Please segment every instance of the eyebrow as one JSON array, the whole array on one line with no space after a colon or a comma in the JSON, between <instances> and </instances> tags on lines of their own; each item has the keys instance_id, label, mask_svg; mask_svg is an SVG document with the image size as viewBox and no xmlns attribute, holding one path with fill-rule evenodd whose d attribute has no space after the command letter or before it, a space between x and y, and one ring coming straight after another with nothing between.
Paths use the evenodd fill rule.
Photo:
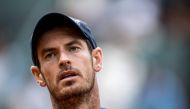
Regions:
<instances>
[{"instance_id":1,"label":"eyebrow","mask_svg":"<svg viewBox=\"0 0 190 109\"><path fill-rule=\"evenodd\" d=\"M70 46L75 44L82 45L82 41L81 43L82 39L75 39L71 41L66 44L65 46Z\"/></svg>"},{"instance_id":2,"label":"eyebrow","mask_svg":"<svg viewBox=\"0 0 190 109\"><path fill-rule=\"evenodd\" d=\"M41 55L43 56L45 53L55 51L55 48L45 48L43 49L42 50Z\"/></svg>"},{"instance_id":3,"label":"eyebrow","mask_svg":"<svg viewBox=\"0 0 190 109\"><path fill-rule=\"evenodd\" d=\"M80 45L81 47L82 43L81 44L82 39L75 39L65 44L64 46L68 47L73 45L76 44ZM57 49L53 47L51 47L53 48L50 47L42 49L41 55L43 56L45 53L55 51Z\"/></svg>"}]
</instances>

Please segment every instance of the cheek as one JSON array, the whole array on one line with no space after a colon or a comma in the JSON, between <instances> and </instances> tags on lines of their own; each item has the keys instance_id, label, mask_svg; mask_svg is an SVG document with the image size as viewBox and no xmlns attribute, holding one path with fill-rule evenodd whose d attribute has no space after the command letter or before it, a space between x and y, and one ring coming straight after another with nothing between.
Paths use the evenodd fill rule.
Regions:
<instances>
[{"instance_id":1,"label":"cheek","mask_svg":"<svg viewBox=\"0 0 190 109\"><path fill-rule=\"evenodd\" d=\"M78 56L76 63L78 67L81 71L81 73L84 75L82 76L88 75L88 74L93 72L92 63L91 55L88 53L82 53L81 53L79 58Z\"/></svg>"},{"instance_id":2,"label":"cheek","mask_svg":"<svg viewBox=\"0 0 190 109\"><path fill-rule=\"evenodd\" d=\"M42 71L43 75L44 73L44 77L47 83L48 84L54 84L56 76L56 69L54 65L51 65L45 64L41 67L43 68ZM52 83L52 82L53 82L54 83Z\"/></svg>"}]
</instances>

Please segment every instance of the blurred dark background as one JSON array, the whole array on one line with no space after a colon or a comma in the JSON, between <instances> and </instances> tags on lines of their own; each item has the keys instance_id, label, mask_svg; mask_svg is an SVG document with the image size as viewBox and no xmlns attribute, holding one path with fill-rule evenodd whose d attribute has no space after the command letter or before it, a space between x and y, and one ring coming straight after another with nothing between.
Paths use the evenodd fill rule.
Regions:
<instances>
[{"instance_id":1,"label":"blurred dark background","mask_svg":"<svg viewBox=\"0 0 190 109\"><path fill-rule=\"evenodd\" d=\"M30 67L32 63L30 52L30 39L36 22L45 14L51 12L60 12L83 20L87 22L91 28L95 36L99 46L103 48L104 54L104 62L103 69L98 75L101 98L101 104L110 109L114 109L118 108L123 109L189 109L190 99L190 66L190 0L15 0L0 0L0 109L51 109L51 104L47 89L37 86L30 72Z\"/></svg>"}]
</instances>

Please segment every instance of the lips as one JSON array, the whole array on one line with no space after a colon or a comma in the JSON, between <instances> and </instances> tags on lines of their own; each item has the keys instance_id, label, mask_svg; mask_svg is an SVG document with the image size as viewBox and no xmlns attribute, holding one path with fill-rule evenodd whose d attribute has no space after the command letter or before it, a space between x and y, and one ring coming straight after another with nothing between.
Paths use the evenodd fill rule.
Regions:
<instances>
[{"instance_id":1,"label":"lips","mask_svg":"<svg viewBox=\"0 0 190 109\"><path fill-rule=\"evenodd\" d=\"M71 78L76 76L80 76L74 71L65 71L61 73L60 73L58 77L58 79L59 81L65 79Z\"/></svg>"}]
</instances>

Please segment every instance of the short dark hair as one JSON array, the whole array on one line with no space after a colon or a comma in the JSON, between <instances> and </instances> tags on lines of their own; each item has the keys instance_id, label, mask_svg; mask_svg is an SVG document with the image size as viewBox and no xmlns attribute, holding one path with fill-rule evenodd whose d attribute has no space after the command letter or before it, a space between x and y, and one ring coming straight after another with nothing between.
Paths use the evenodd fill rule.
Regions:
<instances>
[{"instance_id":1,"label":"short dark hair","mask_svg":"<svg viewBox=\"0 0 190 109\"><path fill-rule=\"evenodd\" d=\"M85 22L82 21L65 15L64 14L56 13L49 13L42 17L37 24L34 30L31 41L31 48L32 58L34 65L39 65L39 60L38 62L37 56L36 49L37 51L38 42L41 36L46 32L55 28L55 27L68 26L69 26L79 31L82 35L88 42L87 45L93 49L95 49L97 46L95 39L90 29Z\"/></svg>"},{"instance_id":2,"label":"short dark hair","mask_svg":"<svg viewBox=\"0 0 190 109\"><path fill-rule=\"evenodd\" d=\"M61 25L53 28L50 28L45 31L43 31L45 32L40 34L42 35L38 40L37 42L36 40L36 48L34 53L35 57L34 56L36 63L36 64L39 68L40 67L40 63L38 57L37 49L39 44L39 42L42 37L46 32L54 30L54 29L63 28L63 32L64 31L67 31L65 30L64 29L64 28L71 29L79 33L81 37L81 39L85 41L87 45L89 53L91 54L91 53L93 49L93 48L90 43L89 40L88 40L81 36L84 34L81 34L78 30L74 28L69 25L63 25L65 26Z\"/></svg>"}]
</instances>

